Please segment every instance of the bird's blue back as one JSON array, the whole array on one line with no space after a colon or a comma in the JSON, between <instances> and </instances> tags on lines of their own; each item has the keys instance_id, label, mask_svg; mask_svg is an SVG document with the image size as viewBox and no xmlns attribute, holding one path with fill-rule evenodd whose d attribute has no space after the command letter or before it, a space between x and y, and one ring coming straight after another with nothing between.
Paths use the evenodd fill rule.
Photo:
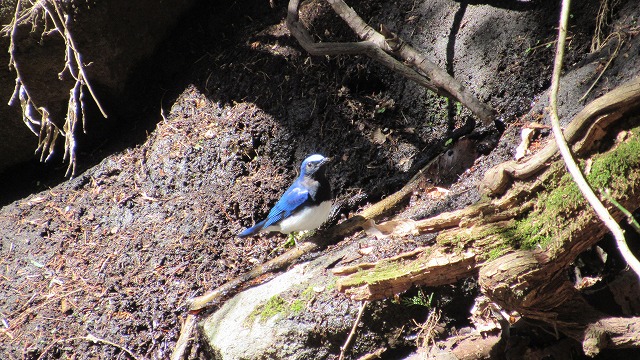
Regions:
<instances>
[{"instance_id":1,"label":"bird's blue back","mask_svg":"<svg viewBox=\"0 0 640 360\"><path fill-rule=\"evenodd\" d=\"M321 181L312 178L316 170L312 166L311 171L308 177L306 170L308 162L326 161L326 159L320 155L312 155L303 161L298 178L293 183L285 192L279 200L270 211L266 218L253 226L242 231L238 236L243 237L255 234L262 230L270 227L293 215L298 211L303 209L308 206L318 205L319 202L330 200L331 194L330 186L322 171ZM323 185L320 198L318 198L318 188Z\"/></svg>"},{"instance_id":2,"label":"bird's blue back","mask_svg":"<svg viewBox=\"0 0 640 360\"><path fill-rule=\"evenodd\" d=\"M278 222L288 217L307 202L310 200L310 195L308 190L302 186L304 179L302 173L291 186L287 190L271 210L268 215L263 226L265 228Z\"/></svg>"}]
</instances>

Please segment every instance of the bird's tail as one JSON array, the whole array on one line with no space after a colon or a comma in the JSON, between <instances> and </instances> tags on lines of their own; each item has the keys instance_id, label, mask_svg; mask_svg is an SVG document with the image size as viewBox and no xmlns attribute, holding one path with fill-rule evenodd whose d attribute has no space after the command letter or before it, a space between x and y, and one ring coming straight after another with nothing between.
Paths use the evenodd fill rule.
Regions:
<instances>
[{"instance_id":1,"label":"bird's tail","mask_svg":"<svg viewBox=\"0 0 640 360\"><path fill-rule=\"evenodd\" d=\"M266 223L266 219L264 220L259 222L253 226L246 229L239 233L237 236L242 238L243 237L251 236L256 234L262 230L265 223Z\"/></svg>"}]
</instances>

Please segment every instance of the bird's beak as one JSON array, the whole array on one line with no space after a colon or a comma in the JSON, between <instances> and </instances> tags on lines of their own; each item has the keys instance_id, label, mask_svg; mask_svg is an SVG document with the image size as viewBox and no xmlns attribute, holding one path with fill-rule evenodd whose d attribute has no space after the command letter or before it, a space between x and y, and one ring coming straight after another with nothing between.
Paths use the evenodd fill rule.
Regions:
<instances>
[{"instance_id":1,"label":"bird's beak","mask_svg":"<svg viewBox=\"0 0 640 360\"><path fill-rule=\"evenodd\" d=\"M321 162L320 166L321 164L321 166L327 163L332 161L332 158L330 157L325 157Z\"/></svg>"}]
</instances>

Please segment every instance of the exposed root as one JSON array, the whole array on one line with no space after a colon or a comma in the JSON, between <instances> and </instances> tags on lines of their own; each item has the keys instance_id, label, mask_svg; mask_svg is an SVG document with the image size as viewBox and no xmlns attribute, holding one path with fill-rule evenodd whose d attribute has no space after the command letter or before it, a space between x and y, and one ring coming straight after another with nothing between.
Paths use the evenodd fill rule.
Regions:
<instances>
[{"instance_id":1,"label":"exposed root","mask_svg":"<svg viewBox=\"0 0 640 360\"><path fill-rule=\"evenodd\" d=\"M564 135L568 143L573 144L572 151L582 156L592 150L607 133L606 130L618 120L624 116L635 112L640 108L640 76L616 88L586 105L574 118L570 124L565 128ZM480 187L482 192L494 196L503 195L510 187L513 180L521 180L528 179L547 168L559 151L555 141L549 141L543 148L535 154L521 161L507 161L487 171Z\"/></svg>"},{"instance_id":2,"label":"exposed root","mask_svg":"<svg viewBox=\"0 0 640 360\"><path fill-rule=\"evenodd\" d=\"M441 311L434 309L429 314L427 318L424 323L420 324L416 323L418 330L416 338L416 344L417 348L426 350L435 345L435 338L437 334L437 327L441 317Z\"/></svg>"},{"instance_id":3,"label":"exposed root","mask_svg":"<svg viewBox=\"0 0 640 360\"><path fill-rule=\"evenodd\" d=\"M457 100L465 106L479 119L486 125L493 124L497 117L496 112L490 107L482 102L459 82L420 53L382 25L379 33L370 26L350 7L343 0L327 0L333 9L352 29L363 40L359 42L333 43L315 42L312 36L300 21L298 13L300 0L290 0L288 7L287 25L291 33L310 54L315 55L364 54L379 62L383 65L409 79L441 95ZM402 61L397 60L394 56L399 57Z\"/></svg>"},{"instance_id":4,"label":"exposed root","mask_svg":"<svg viewBox=\"0 0 640 360\"><path fill-rule=\"evenodd\" d=\"M64 152L63 160L68 161L66 176L74 176L76 167L76 124L82 119L82 129L85 130L85 107L83 89L88 89L92 98L105 119L107 115L100 103L86 75L84 62L71 33L68 28L69 16L62 11L57 0L38 0L29 8L25 9L21 8L22 1L17 1L14 16L12 22L3 28L3 32L10 35L10 44L9 48L10 58L9 64L16 72L16 86L9 104L13 104L18 98L22 108L23 120L29 129L39 137L36 153L40 152L42 161L47 161L53 156L56 142L59 133L65 137ZM61 78L66 71L75 79L75 84L70 90L66 119L61 130L51 119L48 110L35 104L28 92L28 84L24 83L19 64L15 57L16 43L16 32L19 25L30 23L32 27L32 31L36 31L37 24L43 24L42 37L52 33L58 33L64 40L66 46L65 59L65 65L59 75Z\"/></svg>"},{"instance_id":5,"label":"exposed root","mask_svg":"<svg viewBox=\"0 0 640 360\"><path fill-rule=\"evenodd\" d=\"M607 29L610 26L609 21L614 8L619 4L619 0L600 0L600 6L596 20L596 27L591 43L590 51L593 53L601 49L607 42L610 36L611 35L606 35Z\"/></svg>"}]
</instances>

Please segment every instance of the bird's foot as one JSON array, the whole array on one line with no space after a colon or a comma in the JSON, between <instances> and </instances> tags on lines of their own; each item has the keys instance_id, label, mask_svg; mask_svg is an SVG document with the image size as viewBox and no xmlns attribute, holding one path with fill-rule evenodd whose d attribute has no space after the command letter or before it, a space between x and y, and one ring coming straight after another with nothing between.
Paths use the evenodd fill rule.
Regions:
<instances>
[{"instance_id":1,"label":"bird's foot","mask_svg":"<svg viewBox=\"0 0 640 360\"><path fill-rule=\"evenodd\" d=\"M302 241L311 236L317 232L314 230L306 230L308 231L293 232L288 234L287 240L281 245L285 248L289 248L293 246L298 246L300 241Z\"/></svg>"}]
</instances>

